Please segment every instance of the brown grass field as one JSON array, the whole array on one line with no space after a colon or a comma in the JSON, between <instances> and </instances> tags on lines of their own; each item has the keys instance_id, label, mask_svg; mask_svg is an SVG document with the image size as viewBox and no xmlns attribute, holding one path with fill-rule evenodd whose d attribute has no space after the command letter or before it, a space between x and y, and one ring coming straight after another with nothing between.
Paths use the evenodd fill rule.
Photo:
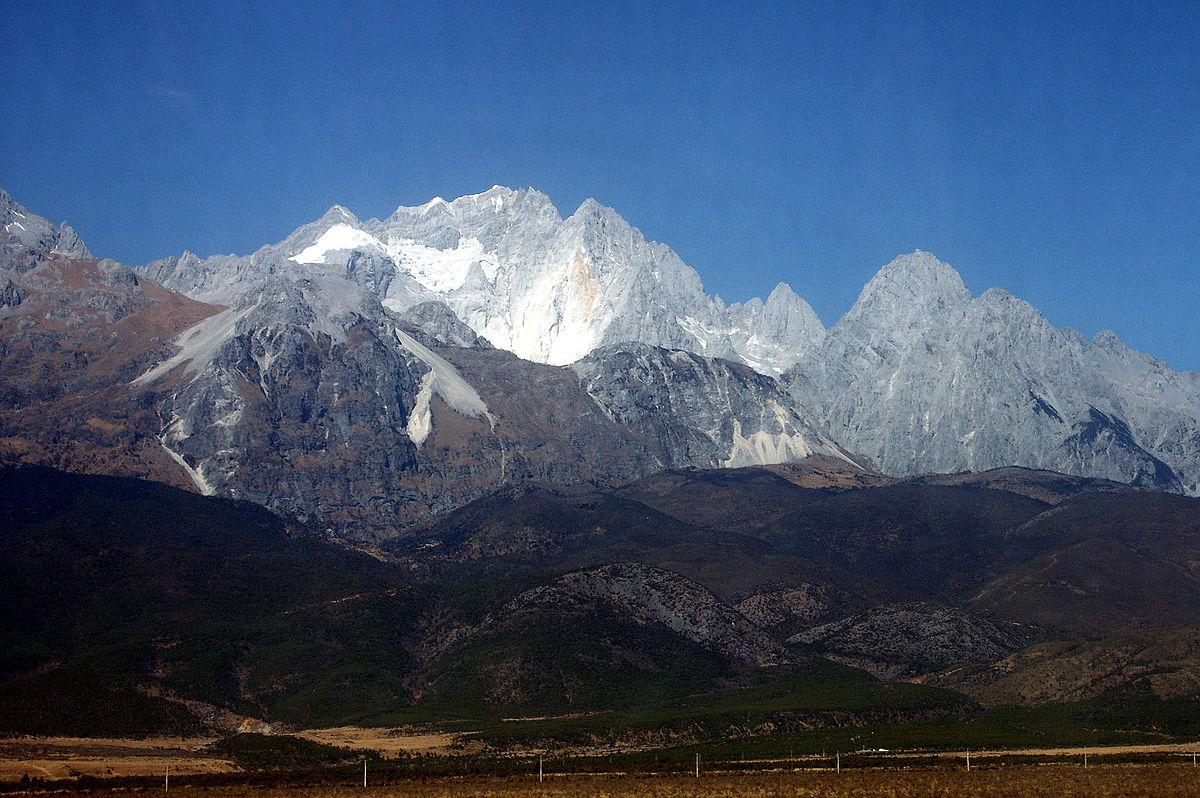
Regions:
<instances>
[{"instance_id":1,"label":"brown grass field","mask_svg":"<svg viewBox=\"0 0 1200 798\"><path fill-rule=\"evenodd\" d=\"M927 796L945 798L1009 798L1020 796L1079 798L1180 798L1200 795L1200 770L1177 764L1099 766L1090 768L1057 764L977 770L924 769L870 770L847 772L781 772L708 775L698 779L684 776L589 776L551 777L539 785L535 777L420 780L364 789L359 785L277 788L255 786L189 787L170 790L199 798L417 798L490 798L592 796L599 798L772 798L777 795L801 798L917 798ZM163 795L162 787L120 790L122 795ZM95 790L76 794L96 794Z\"/></svg>"},{"instance_id":2,"label":"brown grass field","mask_svg":"<svg viewBox=\"0 0 1200 798\"><path fill-rule=\"evenodd\" d=\"M69 779L87 775L98 778L152 776L162 774L168 766L175 775L240 772L235 763L205 755L201 749L213 740L206 738L153 738L140 740L60 737L0 739L0 784L17 781L24 775L50 780Z\"/></svg>"},{"instance_id":3,"label":"brown grass field","mask_svg":"<svg viewBox=\"0 0 1200 798\"><path fill-rule=\"evenodd\" d=\"M449 754L454 744L463 740L463 735L444 733L412 734L399 729L346 726L297 732L298 736L328 745L352 749L363 749L375 751L386 759L406 754ZM476 744L475 750L483 749L481 745Z\"/></svg>"},{"instance_id":4,"label":"brown grass field","mask_svg":"<svg viewBox=\"0 0 1200 798\"><path fill-rule=\"evenodd\" d=\"M169 764L172 776L170 792L198 798L388 798L406 796L417 798L506 798L510 796L596 796L606 798L685 798L689 796L756 798L776 796L916 798L920 796L983 798L1018 796L1057 796L1087 798L1200 796L1200 767L1194 766L1190 754L1199 744L1171 744L972 752L973 770L966 771L964 752L925 753L895 752L882 757L843 755L843 772L833 772L828 757L715 763L699 779L679 774L625 773L554 773L556 761L550 758L544 783L535 779L536 751L528 775L417 776L383 768L370 774L381 782L363 790L354 764L314 773L288 771L248 772L232 761L213 757L205 748L211 739L160 738L143 740L61 738L0 738L0 795L53 794L163 795L162 775ZM305 737L348 749L377 751L385 762L412 755L444 762L461 758L444 756L456 739L452 735L407 733L401 729L360 729L350 727L303 732ZM30 786L17 782L25 775L39 780ZM1091 755L1091 767L1083 767L1083 753ZM597 770L603 770L604 758L596 758Z\"/></svg>"}]
</instances>

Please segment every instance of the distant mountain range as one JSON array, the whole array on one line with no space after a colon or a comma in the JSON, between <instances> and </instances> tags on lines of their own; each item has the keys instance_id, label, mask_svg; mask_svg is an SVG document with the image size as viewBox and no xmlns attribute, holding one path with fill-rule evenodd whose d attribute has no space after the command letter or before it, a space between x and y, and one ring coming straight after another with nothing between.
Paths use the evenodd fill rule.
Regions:
<instances>
[{"instance_id":1,"label":"distant mountain range","mask_svg":"<svg viewBox=\"0 0 1200 798\"><path fill-rule=\"evenodd\" d=\"M726 307L676 255L592 200L564 220L542 193L499 188L362 223L342 207L249 256L179 257L133 267L94 257L71 227L42 219L0 193L0 548L8 568L0 592L0 733L141 735L352 723L466 722L503 741L587 740L643 745L908 724L936 742L939 727L1007 722L998 705L1056 705L987 741L1193 738L1200 680L1194 617L1200 610L1200 498L1200 433L1200 374L1179 373L1103 334L1091 341L1052 326L1030 305L998 289L974 298L951 267L920 251L885 265L842 321L828 330L786 285L762 300Z\"/></svg>"},{"instance_id":2,"label":"distant mountain range","mask_svg":"<svg viewBox=\"0 0 1200 798\"><path fill-rule=\"evenodd\" d=\"M341 206L249 256L173 257L132 268L93 257L69 225L51 225L0 191L0 358L0 460L160 479L207 493L248 499L357 542L386 539L495 490L522 484L613 485L667 468L778 464L818 455L894 476L1024 466L1200 494L1200 374L1176 372L1105 333L1092 340L1052 326L1030 305L998 289L973 298L954 269L924 251L901 256L880 271L844 318L827 331L801 298L783 283L766 299L729 306L705 293L698 275L665 245L648 241L614 211L590 200L564 220L544 193L496 187L477 195L401 208L385 220L361 221Z\"/></svg>"}]
</instances>

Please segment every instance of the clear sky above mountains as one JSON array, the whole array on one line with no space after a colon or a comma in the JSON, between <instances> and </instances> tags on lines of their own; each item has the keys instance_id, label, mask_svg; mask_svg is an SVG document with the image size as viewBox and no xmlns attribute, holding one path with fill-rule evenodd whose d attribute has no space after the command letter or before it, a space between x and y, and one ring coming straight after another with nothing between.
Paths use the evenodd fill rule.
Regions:
<instances>
[{"instance_id":1,"label":"clear sky above mountains","mask_svg":"<svg viewBox=\"0 0 1200 798\"><path fill-rule=\"evenodd\" d=\"M974 292L999 285L1035 303L1056 323L1092 333L1104 328L1182 368L1200 369L1200 4L1164 3L842 5L609 3L227 4L123 3L20 3L3 1L0 41L5 76L0 96L0 183L38 214L70 220L96 253L135 263L190 248L200 253L253 251L341 202L361 217L386 215L397 205L481 191L495 183L539 187L567 214L589 195L613 207L652 238L667 242L700 271L709 290L738 301L786 280L831 324L850 306L865 282L894 255L921 247L956 265Z\"/></svg>"}]
</instances>

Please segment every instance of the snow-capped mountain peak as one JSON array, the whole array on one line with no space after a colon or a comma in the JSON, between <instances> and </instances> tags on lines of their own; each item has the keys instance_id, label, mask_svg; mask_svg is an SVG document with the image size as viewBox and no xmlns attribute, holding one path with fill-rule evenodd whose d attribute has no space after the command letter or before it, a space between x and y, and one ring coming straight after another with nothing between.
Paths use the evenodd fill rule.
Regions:
<instances>
[{"instance_id":1,"label":"snow-capped mountain peak","mask_svg":"<svg viewBox=\"0 0 1200 798\"><path fill-rule=\"evenodd\" d=\"M226 302L256 274L266 276L301 267L322 275L349 277L374 292L384 306L396 312L431 299L444 302L478 334L528 360L559 365L575 362L603 344L637 341L742 361L765 373L779 374L823 335L823 327L807 303L783 284L766 300L728 308L705 292L698 274L667 246L650 240L614 210L589 197L565 220L543 192L495 185L484 192L397 208L387 219L362 221L339 204L279 242L244 258L218 256L180 269L181 259L157 262L148 271L169 286L206 300Z\"/></svg>"},{"instance_id":2,"label":"snow-capped mountain peak","mask_svg":"<svg viewBox=\"0 0 1200 798\"><path fill-rule=\"evenodd\" d=\"M339 222L328 227L315 242L288 258L298 263L309 264L325 263L332 252L349 252L360 249L369 248L382 251L383 247L375 237L351 223Z\"/></svg>"}]
</instances>

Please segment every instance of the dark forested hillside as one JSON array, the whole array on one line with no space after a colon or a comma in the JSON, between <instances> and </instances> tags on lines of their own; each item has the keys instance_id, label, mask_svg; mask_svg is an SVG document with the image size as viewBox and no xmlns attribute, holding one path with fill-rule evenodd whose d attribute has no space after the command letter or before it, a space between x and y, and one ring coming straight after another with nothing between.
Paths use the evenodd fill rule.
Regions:
<instances>
[{"instance_id":1,"label":"dark forested hillside","mask_svg":"<svg viewBox=\"0 0 1200 798\"><path fill-rule=\"evenodd\" d=\"M973 700L990 703L1100 699L1113 689L1137 689L1158 700L1185 700L1199 693L1200 656L1185 642L1200 592L1200 500L1108 486L1054 490L1041 471L941 484L923 478L864 487L805 488L764 469L665 472L613 490L509 489L476 501L427 525L412 537L368 553L339 546L254 504L209 497L137 479L72 475L42 467L0 471L0 543L6 574L0 589L0 732L116 734L408 721L424 722L605 711L671 726L685 696L759 685L721 697L722 706L743 696L773 723L849 723L882 712L898 719L972 710ZM844 714L800 721L813 699L786 688L816 677L836 695L859 691ZM913 686L892 693L888 679L936 683L964 694ZM885 682L867 694L848 686L863 683L864 670Z\"/></svg>"}]
</instances>

